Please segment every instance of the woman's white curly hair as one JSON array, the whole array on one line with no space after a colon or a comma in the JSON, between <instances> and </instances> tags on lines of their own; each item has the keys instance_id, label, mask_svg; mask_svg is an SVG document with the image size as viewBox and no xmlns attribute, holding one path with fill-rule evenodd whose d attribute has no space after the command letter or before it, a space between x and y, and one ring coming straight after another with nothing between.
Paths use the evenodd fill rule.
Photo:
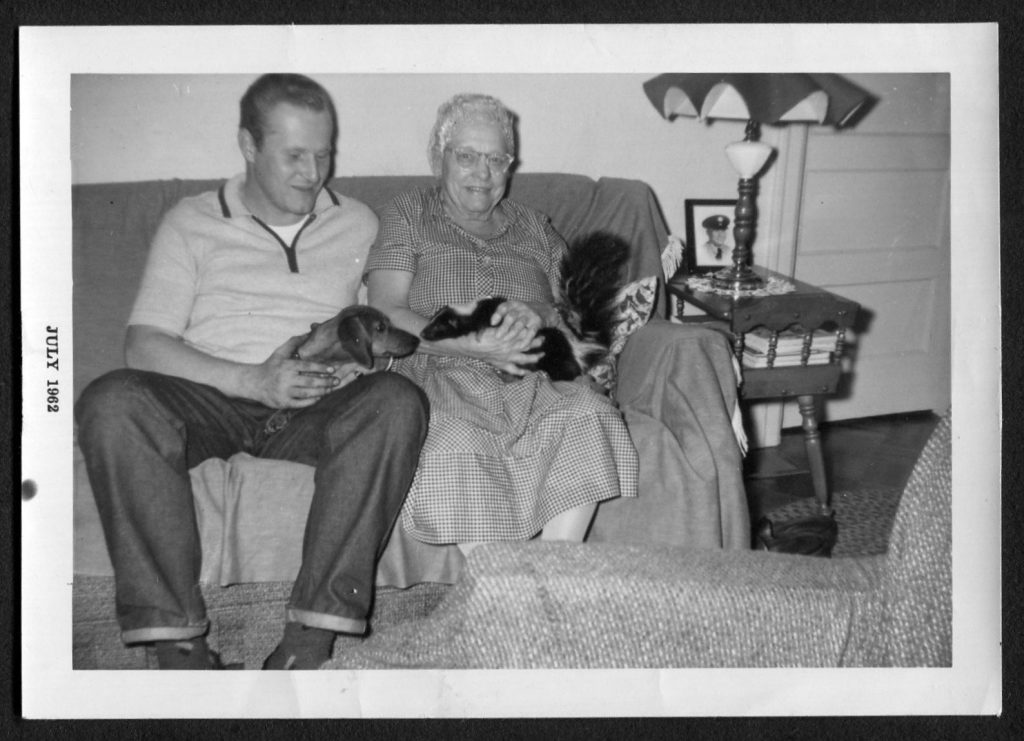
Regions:
<instances>
[{"instance_id":1,"label":"woman's white curly hair","mask_svg":"<svg viewBox=\"0 0 1024 741\"><path fill-rule=\"evenodd\" d=\"M515 156L514 114L506 108L500 100L488 95L463 93L454 96L439 107L436 121L432 130L428 146L428 160L435 177L440 177L444 152L456 130L463 123L481 121L495 123L501 131L508 153Z\"/></svg>"}]
</instances>

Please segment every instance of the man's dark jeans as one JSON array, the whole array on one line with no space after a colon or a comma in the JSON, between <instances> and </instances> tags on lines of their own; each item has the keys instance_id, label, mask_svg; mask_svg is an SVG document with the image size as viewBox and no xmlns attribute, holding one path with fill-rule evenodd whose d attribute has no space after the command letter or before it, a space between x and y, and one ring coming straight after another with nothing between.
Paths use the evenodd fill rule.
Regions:
<instances>
[{"instance_id":1,"label":"man's dark jeans","mask_svg":"<svg viewBox=\"0 0 1024 741\"><path fill-rule=\"evenodd\" d=\"M376 564L413 479L428 423L428 402L420 389L398 374L379 372L363 376L305 409L295 410L282 430L266 423L277 411L256 402L232 398L211 387L175 377L144 371L118 370L97 379L83 393L76 407L79 438L115 572L118 616L125 643L186 639L205 633L208 623L199 585L201 549L188 469L211 457L226 459L237 452L315 465L315 488L303 540L302 564L288 604L287 619L337 632L364 633L372 599Z\"/></svg>"}]
</instances>

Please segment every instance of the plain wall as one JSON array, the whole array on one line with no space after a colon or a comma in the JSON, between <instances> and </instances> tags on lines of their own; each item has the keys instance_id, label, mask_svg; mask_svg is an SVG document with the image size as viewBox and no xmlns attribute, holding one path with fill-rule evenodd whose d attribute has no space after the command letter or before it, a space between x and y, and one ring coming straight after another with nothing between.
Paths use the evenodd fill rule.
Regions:
<instances>
[{"instance_id":1,"label":"plain wall","mask_svg":"<svg viewBox=\"0 0 1024 741\"><path fill-rule=\"evenodd\" d=\"M458 92L483 92L497 96L518 115L520 172L572 172L596 177L607 176L642 179L654 189L672 230L681 236L685 233L683 200L687 198L732 198L736 192L736 178L724 155L724 145L742 137L742 123L727 121L705 124L692 119L663 120L646 97L641 86L650 74L330 74L313 76L334 96L339 115L340 134L336 162L337 175L429 174L425 146L439 104ZM86 75L71 76L71 150L73 183L228 177L243 168L237 146L238 100L254 77L246 75Z\"/></svg>"},{"instance_id":2,"label":"plain wall","mask_svg":"<svg viewBox=\"0 0 1024 741\"><path fill-rule=\"evenodd\" d=\"M737 179L723 152L725 145L743 136L743 123L732 121L701 122L691 118L663 119L646 97L641 85L653 75L628 73L488 74L389 74L313 74L331 93L338 109L340 134L336 162L338 175L380 175L429 174L425 147L438 105L457 92L484 92L501 98L518 116L520 172L562 172L641 179L653 188L672 232L684 238L686 198L735 198ZM228 177L242 170L242 160L237 148L238 100L255 76L236 74L76 74L71 76L71 159L73 183ZM876 105L856 124L855 132L904 130L908 133L948 129L950 99L934 74L861 74L847 76L878 97ZM769 167L759 184L758 205L764 222L779 202L781 183ZM754 260L760 263L777 249L765 232L754 245ZM763 126L762 139L777 147L783 140L782 129Z\"/></svg>"}]
</instances>

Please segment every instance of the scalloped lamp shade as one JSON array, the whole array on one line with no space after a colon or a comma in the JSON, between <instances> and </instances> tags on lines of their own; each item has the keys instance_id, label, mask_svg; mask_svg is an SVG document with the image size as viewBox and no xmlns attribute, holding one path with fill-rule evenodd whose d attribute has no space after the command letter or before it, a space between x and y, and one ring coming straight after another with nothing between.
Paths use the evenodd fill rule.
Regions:
<instances>
[{"instance_id":1,"label":"scalloped lamp shade","mask_svg":"<svg viewBox=\"0 0 1024 741\"><path fill-rule=\"evenodd\" d=\"M714 118L752 120L762 124L776 124L801 121L843 126L873 98L868 92L837 74L789 73L666 73L648 80L643 86L647 97L663 117L670 120L681 115L705 120Z\"/></svg>"},{"instance_id":2,"label":"scalloped lamp shade","mask_svg":"<svg viewBox=\"0 0 1024 741\"><path fill-rule=\"evenodd\" d=\"M726 146L727 157L740 178L733 230L735 246L732 252L733 265L717 272L711 281L716 288L737 292L757 287L762 281L748 264L756 227L756 178L768 161L773 151L772 147L756 140L760 124L784 124L792 122L828 123L838 127L850 122L854 115L873 100L870 94L837 74L767 73L732 74L712 73L665 73L646 81L643 86L647 97L664 118L671 120L678 116L694 117L702 121L716 118L746 120L746 139Z\"/></svg>"}]
</instances>

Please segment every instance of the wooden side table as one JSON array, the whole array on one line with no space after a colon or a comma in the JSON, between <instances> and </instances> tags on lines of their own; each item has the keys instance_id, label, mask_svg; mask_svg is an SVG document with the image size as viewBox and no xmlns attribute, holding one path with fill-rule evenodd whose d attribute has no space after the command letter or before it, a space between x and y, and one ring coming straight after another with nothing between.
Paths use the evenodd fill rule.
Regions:
<instances>
[{"instance_id":1,"label":"wooden side table","mask_svg":"<svg viewBox=\"0 0 1024 741\"><path fill-rule=\"evenodd\" d=\"M710 317L727 323L733 338L733 349L742 366L744 356L745 334L761 326L774 333L795 329L805 336L801 364L781 367L744 368L740 394L743 399L797 398L815 495L822 514L831 514L831 506L816 414L816 397L835 393L842 370L840 361L846 331L852 326L860 306L856 303L817 287L755 266L755 271L767 280L774 277L795 285L793 292L763 296L735 296L692 289L687 285L687 275L676 276L667 283L669 293L707 313ZM835 342L830 363L807 365L812 332L822 328L835 330Z\"/></svg>"}]
</instances>

